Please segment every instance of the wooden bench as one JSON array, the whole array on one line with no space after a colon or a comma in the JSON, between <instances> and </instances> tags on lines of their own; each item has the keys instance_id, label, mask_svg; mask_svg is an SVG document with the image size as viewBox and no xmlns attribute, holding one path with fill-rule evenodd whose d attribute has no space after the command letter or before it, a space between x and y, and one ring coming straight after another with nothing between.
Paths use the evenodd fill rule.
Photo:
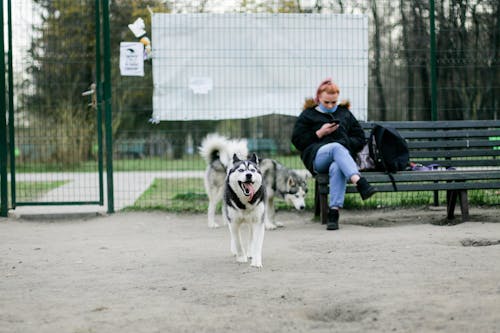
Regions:
<instances>
[{"instance_id":1,"label":"wooden bench","mask_svg":"<svg viewBox=\"0 0 500 333\"><path fill-rule=\"evenodd\" d=\"M478 189L500 189L500 120L483 120L481 121L413 121L391 122L360 122L368 138L370 131L375 124L396 128L408 142L410 154L410 161L424 166L435 164L440 166L439 170L427 171L401 171L393 174L396 186L395 190L388 173L373 171L361 171L362 175L380 192L434 191L434 204L438 205L438 191L446 191L447 209L447 220L453 220L457 199L460 203L462 221L467 221L469 217L468 196L466 191ZM320 221L324 224L327 222L329 174L317 174L316 179L315 194L315 215L320 217ZM346 193L356 193L356 189L352 184L348 184Z\"/></svg>"}]
</instances>

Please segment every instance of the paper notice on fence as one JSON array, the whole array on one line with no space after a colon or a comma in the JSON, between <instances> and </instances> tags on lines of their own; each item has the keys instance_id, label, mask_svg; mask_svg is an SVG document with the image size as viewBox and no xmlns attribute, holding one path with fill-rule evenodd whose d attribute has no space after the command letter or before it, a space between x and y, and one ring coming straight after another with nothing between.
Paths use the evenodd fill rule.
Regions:
<instances>
[{"instance_id":1,"label":"paper notice on fence","mask_svg":"<svg viewBox=\"0 0 500 333\"><path fill-rule=\"evenodd\" d=\"M120 42L120 72L122 76L144 76L144 45L139 42Z\"/></svg>"},{"instance_id":2,"label":"paper notice on fence","mask_svg":"<svg viewBox=\"0 0 500 333\"><path fill-rule=\"evenodd\" d=\"M340 87L341 93L338 100L348 99L353 103L352 111L358 120L366 120L368 104L368 17L364 15L346 14L242 14L238 13L218 14L181 14L153 13L152 18L152 43L154 50L152 65L154 90L153 95L153 118L163 121L174 121L244 119L273 114L296 116L300 113L305 98L314 96L317 85L325 78L331 76Z\"/></svg>"},{"instance_id":3,"label":"paper notice on fence","mask_svg":"<svg viewBox=\"0 0 500 333\"><path fill-rule=\"evenodd\" d=\"M211 78L209 77L191 77L189 80L189 88L196 94L207 94L211 90L213 86L213 82Z\"/></svg>"}]
</instances>

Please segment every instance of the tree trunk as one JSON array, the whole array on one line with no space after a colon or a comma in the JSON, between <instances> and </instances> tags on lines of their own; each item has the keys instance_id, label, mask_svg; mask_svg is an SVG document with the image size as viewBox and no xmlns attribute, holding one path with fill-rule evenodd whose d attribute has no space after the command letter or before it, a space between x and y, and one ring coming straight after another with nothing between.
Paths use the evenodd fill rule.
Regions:
<instances>
[{"instance_id":1,"label":"tree trunk","mask_svg":"<svg viewBox=\"0 0 500 333\"><path fill-rule=\"evenodd\" d=\"M413 110L415 106L414 103L414 91L412 87L414 86L414 73L411 61L412 57L412 53L410 43L409 24L408 19L406 15L404 4L405 4L405 0L400 0L400 8L402 23L403 31L402 44L403 42L404 55L406 59L406 83L408 88L407 97L407 120L416 120Z\"/></svg>"},{"instance_id":2,"label":"tree trunk","mask_svg":"<svg viewBox=\"0 0 500 333\"><path fill-rule=\"evenodd\" d=\"M376 93L378 97L378 102L379 116L381 121L385 121L387 117L387 110L381 71L382 71L380 57L381 59L381 23L378 16L376 1L372 0L371 2L371 6L373 18L374 30L374 64L372 70L372 74L375 80Z\"/></svg>"},{"instance_id":3,"label":"tree trunk","mask_svg":"<svg viewBox=\"0 0 500 333\"><path fill-rule=\"evenodd\" d=\"M431 120L431 101L430 88L429 67L430 65L428 57L423 55L419 57L419 69L418 73L421 81L421 89L423 105L423 116L423 120ZM427 27L424 22L423 11L423 5L420 1L416 1L413 8L413 12L415 20L415 25L414 25L417 37L420 34L420 40L415 40L422 45L429 45L429 34L425 34L425 31L430 31ZM430 52L426 52L427 55Z\"/></svg>"}]
</instances>

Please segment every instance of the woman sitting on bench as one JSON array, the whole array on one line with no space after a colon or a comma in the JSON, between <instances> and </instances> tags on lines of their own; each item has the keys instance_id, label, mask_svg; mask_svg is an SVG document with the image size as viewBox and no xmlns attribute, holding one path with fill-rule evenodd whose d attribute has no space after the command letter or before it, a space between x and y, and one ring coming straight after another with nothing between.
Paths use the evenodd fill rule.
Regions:
<instances>
[{"instance_id":1,"label":"woman sitting on bench","mask_svg":"<svg viewBox=\"0 0 500 333\"><path fill-rule=\"evenodd\" d=\"M363 200L367 199L375 193L375 189L362 177L352 156L361 150L365 143L365 137L364 132L356 118L349 110L347 105L337 104L340 91L339 87L330 78L326 78L318 87L314 100L306 100L304 107L295 124L292 135L292 143L301 153L301 158L306 168L314 175L318 173L329 173L329 206L327 230L338 230L339 209L343 207L347 179L354 183Z\"/></svg>"}]
</instances>

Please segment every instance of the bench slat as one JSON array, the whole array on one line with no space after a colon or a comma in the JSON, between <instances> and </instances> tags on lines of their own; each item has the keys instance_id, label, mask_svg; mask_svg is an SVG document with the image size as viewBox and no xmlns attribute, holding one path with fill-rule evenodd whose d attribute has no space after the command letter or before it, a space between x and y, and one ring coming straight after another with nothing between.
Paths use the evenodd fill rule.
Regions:
<instances>
[{"instance_id":1,"label":"bench slat","mask_svg":"<svg viewBox=\"0 0 500 333\"><path fill-rule=\"evenodd\" d=\"M418 159L416 158L412 158L411 161L424 165L437 164L444 167L500 167L500 159L481 160L475 159L468 160L464 160L452 159L454 160L446 159L433 159L429 158L429 159L422 158Z\"/></svg>"},{"instance_id":2,"label":"bench slat","mask_svg":"<svg viewBox=\"0 0 500 333\"><path fill-rule=\"evenodd\" d=\"M408 184L402 183L396 183L398 192L423 191L458 190L499 189L500 185L500 181L497 182L477 183L462 182L436 183L421 184L417 183ZM373 185L377 190L379 192L395 192L392 184L375 184ZM348 193L356 193L357 191L355 187L349 186L346 191Z\"/></svg>"},{"instance_id":3,"label":"bench slat","mask_svg":"<svg viewBox=\"0 0 500 333\"><path fill-rule=\"evenodd\" d=\"M438 138L440 139L445 138L449 139L454 138L483 138L496 137L500 136L500 129L494 129L472 130L444 130L412 131L398 131L404 138L409 139L415 139L422 138L427 139L434 138ZM500 139L496 141L500 143Z\"/></svg>"},{"instance_id":4,"label":"bench slat","mask_svg":"<svg viewBox=\"0 0 500 333\"><path fill-rule=\"evenodd\" d=\"M476 121L468 120L461 120L457 121L402 121L360 122L361 126L366 129L371 129L377 124L381 124L385 126L390 126L399 129L444 129L477 128L500 128L500 120L474 120Z\"/></svg>"},{"instance_id":5,"label":"bench slat","mask_svg":"<svg viewBox=\"0 0 500 333\"><path fill-rule=\"evenodd\" d=\"M491 180L500 179L500 170L477 170L473 171L461 170L455 170L453 171L405 171L391 174L396 182L410 182L433 181L472 180ZM383 172L365 172L361 174L370 182L390 182L390 176Z\"/></svg>"},{"instance_id":6,"label":"bench slat","mask_svg":"<svg viewBox=\"0 0 500 333\"><path fill-rule=\"evenodd\" d=\"M408 141L408 145L409 149L434 148L438 149L443 148L461 148L466 149L478 147L500 147L500 142L496 141L476 140L437 140L433 141ZM493 149L491 150L495 151L500 155L500 150Z\"/></svg>"},{"instance_id":7,"label":"bench slat","mask_svg":"<svg viewBox=\"0 0 500 333\"><path fill-rule=\"evenodd\" d=\"M454 149L452 150L413 150L412 149L410 159L419 158L432 158L437 157L441 158L464 157L476 157L495 156L499 156L500 152L496 152L491 149L478 149L458 150Z\"/></svg>"}]
</instances>

